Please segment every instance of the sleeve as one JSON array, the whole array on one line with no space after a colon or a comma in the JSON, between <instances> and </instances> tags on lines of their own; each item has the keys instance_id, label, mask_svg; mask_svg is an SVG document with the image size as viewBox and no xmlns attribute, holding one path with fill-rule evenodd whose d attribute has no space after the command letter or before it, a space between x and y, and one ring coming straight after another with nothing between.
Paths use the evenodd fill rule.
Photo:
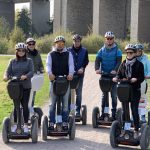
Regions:
<instances>
[{"instance_id":1,"label":"sleeve","mask_svg":"<svg viewBox=\"0 0 150 150\"><path fill-rule=\"evenodd\" d=\"M117 63L115 69L117 71L122 61L122 51L119 49L117 52Z\"/></svg>"},{"instance_id":2,"label":"sleeve","mask_svg":"<svg viewBox=\"0 0 150 150\"><path fill-rule=\"evenodd\" d=\"M44 67L41 56L39 53L39 65L40 71L44 70Z\"/></svg>"},{"instance_id":3,"label":"sleeve","mask_svg":"<svg viewBox=\"0 0 150 150\"><path fill-rule=\"evenodd\" d=\"M70 51L69 54L69 61L68 59L69 63L68 61L69 67L69 75L73 75L74 73L74 64L73 57Z\"/></svg>"},{"instance_id":4,"label":"sleeve","mask_svg":"<svg viewBox=\"0 0 150 150\"><path fill-rule=\"evenodd\" d=\"M146 69L145 67L146 71L146 75L144 76L150 77L150 60L147 59L146 64Z\"/></svg>"},{"instance_id":5,"label":"sleeve","mask_svg":"<svg viewBox=\"0 0 150 150\"><path fill-rule=\"evenodd\" d=\"M28 62L29 60L29 70L27 74L26 73L27 78L32 78L34 73L34 67L32 59L27 59Z\"/></svg>"},{"instance_id":6,"label":"sleeve","mask_svg":"<svg viewBox=\"0 0 150 150\"><path fill-rule=\"evenodd\" d=\"M144 65L140 62L139 61L139 66L137 75L138 75L137 79L141 84L143 82L145 77L144 76Z\"/></svg>"},{"instance_id":7,"label":"sleeve","mask_svg":"<svg viewBox=\"0 0 150 150\"><path fill-rule=\"evenodd\" d=\"M47 56L46 63L46 71L48 74L49 75L53 74L52 73L52 60L50 52Z\"/></svg>"},{"instance_id":8,"label":"sleeve","mask_svg":"<svg viewBox=\"0 0 150 150\"><path fill-rule=\"evenodd\" d=\"M86 50L84 61L83 68L85 69L89 62L88 51Z\"/></svg>"},{"instance_id":9,"label":"sleeve","mask_svg":"<svg viewBox=\"0 0 150 150\"><path fill-rule=\"evenodd\" d=\"M100 69L100 65L102 60L101 54L101 50L99 50L96 56L95 63L95 70L99 70Z\"/></svg>"},{"instance_id":10,"label":"sleeve","mask_svg":"<svg viewBox=\"0 0 150 150\"><path fill-rule=\"evenodd\" d=\"M12 71L12 63L13 59L10 59L9 63L5 72L4 75L5 76L9 77L10 76L13 74Z\"/></svg>"},{"instance_id":11,"label":"sleeve","mask_svg":"<svg viewBox=\"0 0 150 150\"><path fill-rule=\"evenodd\" d=\"M123 73L124 75L123 69L124 71L123 67L124 69L124 61L119 67L119 69L118 69L116 77L119 79L123 79L124 77L124 76Z\"/></svg>"}]
</instances>

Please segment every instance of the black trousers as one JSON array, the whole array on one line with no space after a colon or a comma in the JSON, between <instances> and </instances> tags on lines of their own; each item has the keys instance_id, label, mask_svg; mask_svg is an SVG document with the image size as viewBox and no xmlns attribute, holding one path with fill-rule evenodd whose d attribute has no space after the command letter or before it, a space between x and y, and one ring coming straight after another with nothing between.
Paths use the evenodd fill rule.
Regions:
<instances>
[{"instance_id":1,"label":"black trousers","mask_svg":"<svg viewBox=\"0 0 150 150\"><path fill-rule=\"evenodd\" d=\"M141 95L140 89L133 89L133 93L132 98L130 101L130 105L133 118L134 123L134 127L137 132L139 128L139 113L138 112L139 102ZM125 120L125 116L127 112L124 111L125 106L126 105L122 104L123 108L123 120Z\"/></svg>"},{"instance_id":2,"label":"black trousers","mask_svg":"<svg viewBox=\"0 0 150 150\"><path fill-rule=\"evenodd\" d=\"M28 123L29 113L28 105L30 94L30 89L24 89L23 92L23 96L21 100L21 103L23 110L24 123ZM14 123L17 123L17 111L15 106L14 109Z\"/></svg>"}]
</instances>

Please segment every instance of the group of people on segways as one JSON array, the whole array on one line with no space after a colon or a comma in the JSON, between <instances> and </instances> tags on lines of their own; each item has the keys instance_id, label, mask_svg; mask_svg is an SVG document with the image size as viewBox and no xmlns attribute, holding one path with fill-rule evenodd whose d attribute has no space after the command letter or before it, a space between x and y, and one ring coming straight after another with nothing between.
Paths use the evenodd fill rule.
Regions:
<instances>
[{"instance_id":1,"label":"group of people on segways","mask_svg":"<svg viewBox=\"0 0 150 150\"><path fill-rule=\"evenodd\" d=\"M50 89L49 93L50 97L49 106L49 116L43 115L41 108L34 107L35 96L36 92L42 86L44 77L38 75L44 72L44 69L41 57L39 53L35 48L36 41L32 38L27 39L26 44L22 43L16 44L16 57L11 60L4 75L4 81L10 80L8 84L8 92L14 103L14 114L13 112L14 119L12 124L11 118L5 118L3 122L3 140L6 144L11 139L27 139L32 138L32 142L37 142L38 136L38 126L41 126L41 135L43 140L47 140L47 136L69 136L70 141L75 139L75 122L81 121L84 126L87 121L87 110L86 105L82 105L82 92L85 69L89 62L87 49L83 47L81 43L82 39L81 35L75 34L73 37L73 45L67 49L65 45L65 38L62 36L57 36L54 41L54 45L51 52L48 53L46 61L46 69L50 82ZM103 47L98 51L95 62L95 72L100 75L99 85L102 92L102 98L101 113L98 106L94 108L92 114L92 122L94 129L100 125L109 126L111 125L110 138L111 147L115 147L119 144L132 145L141 145L141 148L146 148L149 142L147 139L149 131L150 121L150 112L148 116L148 123L146 123L146 119L145 117L147 113L146 109L147 101L146 93L147 89L147 83L146 79L150 79L150 63L143 51L144 47L140 44L135 45L131 44L126 45L125 50L127 55L125 60L122 63L122 52L115 41L115 36L113 32L109 31L105 33L105 42ZM111 116L109 110L109 91L111 95L112 103ZM122 104L122 108L117 110L117 96ZM134 130L131 126L131 118L133 118ZM129 102L131 105L132 117L130 117L130 113ZM143 124L139 125L141 121Z\"/></svg>"}]
</instances>

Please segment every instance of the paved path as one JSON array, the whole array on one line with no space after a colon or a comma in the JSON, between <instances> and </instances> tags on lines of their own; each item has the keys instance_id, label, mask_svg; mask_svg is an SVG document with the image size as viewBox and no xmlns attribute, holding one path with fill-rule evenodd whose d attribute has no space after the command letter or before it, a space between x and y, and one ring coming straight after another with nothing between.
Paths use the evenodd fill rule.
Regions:
<instances>
[{"instance_id":1,"label":"paved path","mask_svg":"<svg viewBox=\"0 0 150 150\"><path fill-rule=\"evenodd\" d=\"M79 122L76 126L76 137L74 141L70 141L67 137L61 138L63 137L59 138L48 137L48 140L45 142L41 140L39 131L39 141L37 144L33 144L32 145L31 140L24 140L16 141L18 140L12 141L7 145L3 144L1 137L0 138L0 150L60 150L58 149L65 150L112 150L112 149L109 143L109 128L103 127L97 129L93 129L92 126L92 111L93 107L99 105L100 107L100 91L98 83L99 76L95 74L94 69L94 64L90 63L87 68L86 71L84 84L83 93L83 104L87 104L88 114L88 121L86 126L82 126ZM45 114L47 115L48 113L48 104L45 104L45 105L43 109ZM135 148L123 147L119 147L118 150L125 149L133 149Z\"/></svg>"}]
</instances>

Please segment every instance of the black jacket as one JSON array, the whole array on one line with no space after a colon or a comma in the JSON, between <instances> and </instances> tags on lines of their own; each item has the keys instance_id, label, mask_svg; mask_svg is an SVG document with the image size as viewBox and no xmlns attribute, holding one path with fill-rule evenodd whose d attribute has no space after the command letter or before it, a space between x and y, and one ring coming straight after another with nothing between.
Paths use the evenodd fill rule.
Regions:
<instances>
[{"instance_id":1,"label":"black jacket","mask_svg":"<svg viewBox=\"0 0 150 150\"><path fill-rule=\"evenodd\" d=\"M140 61L136 60L132 67L132 71L131 78L137 78L137 81L135 83L131 83L131 84L133 87L133 89L139 89L141 86L141 84L144 80L144 67L142 63ZM117 78L121 79L126 78L128 78L125 73L126 68L125 64L126 60L124 60L120 66L117 74Z\"/></svg>"}]
</instances>

